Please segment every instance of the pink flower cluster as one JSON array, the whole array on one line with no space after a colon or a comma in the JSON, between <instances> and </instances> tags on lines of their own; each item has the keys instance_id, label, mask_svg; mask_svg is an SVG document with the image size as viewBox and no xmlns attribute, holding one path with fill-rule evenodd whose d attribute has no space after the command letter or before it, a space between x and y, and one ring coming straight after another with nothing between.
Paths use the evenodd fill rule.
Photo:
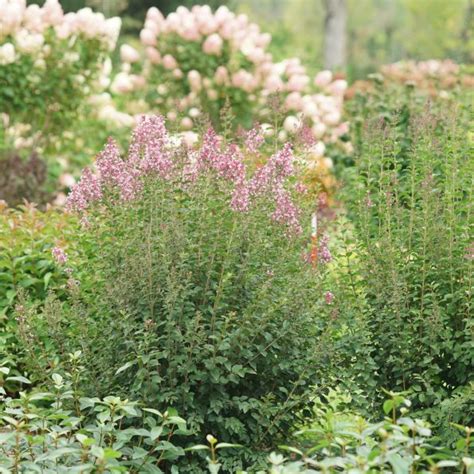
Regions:
<instances>
[{"instance_id":1,"label":"pink flower cluster","mask_svg":"<svg viewBox=\"0 0 474 474\"><path fill-rule=\"evenodd\" d=\"M129 74L132 64L139 60L139 53L127 45L122 48L122 70L113 85L113 90L118 93L125 93L145 87L147 84L161 95L152 105L173 120L184 113L189 115L181 119L185 128L192 127L194 118L201 113L207 113L207 102L213 102L227 95L229 88L241 89L247 93L246 98L251 105L254 117L262 122L271 121L272 109L272 95L276 93L282 96L286 116L280 138L283 143L287 140L286 136L296 134L305 122L316 141L333 142L348 131L348 124L342 122L343 99L347 84L345 80L334 78L330 71L322 71L312 79L298 58L293 58L276 64L268 51L271 35L261 32L259 26L250 22L246 15L236 15L223 5L214 12L207 5L190 8L180 7L165 18L155 6L148 11L144 27L140 36L147 58L142 67L142 81L137 74ZM192 57L186 58L186 51L194 51L194 48L187 48L187 43L196 43L200 45L203 55L213 56L213 61L199 63L199 70L190 68L189 64L194 64ZM172 96L166 82L177 81L183 81L183 92L177 97ZM155 69L160 71L160 86L154 83L153 73Z\"/></svg>"},{"instance_id":2,"label":"pink flower cluster","mask_svg":"<svg viewBox=\"0 0 474 474\"><path fill-rule=\"evenodd\" d=\"M265 140L262 128L263 127L257 126L246 132L245 141L245 145L249 152L255 154L259 154L258 150L263 144Z\"/></svg>"},{"instance_id":3,"label":"pink flower cluster","mask_svg":"<svg viewBox=\"0 0 474 474\"><path fill-rule=\"evenodd\" d=\"M332 260L332 256L328 246L329 240L329 236L325 233L321 238L319 242L319 258L322 263L326 264L331 262Z\"/></svg>"},{"instance_id":4,"label":"pink flower cluster","mask_svg":"<svg viewBox=\"0 0 474 474\"><path fill-rule=\"evenodd\" d=\"M162 116L143 116L134 130L127 158L123 159L116 143L111 138L96 159L96 174L86 167L80 180L72 189L67 199L66 208L71 211L82 212L94 203L108 198L113 200L128 201L138 198L143 187L143 178L153 176L157 179L172 180L175 185L185 188L197 180L200 175L211 175L230 184L230 206L234 211L243 212L248 211L257 198L269 198L274 202L275 209L271 217L276 222L285 226L291 231L297 233L301 231L298 208L293 202L290 194L285 188L286 180L294 173L292 147L287 143L281 151L274 154L253 176L247 177L247 171L241 150L234 144L223 146L220 138L213 129L208 129L198 150L172 145Z\"/></svg>"},{"instance_id":5,"label":"pink flower cluster","mask_svg":"<svg viewBox=\"0 0 474 474\"><path fill-rule=\"evenodd\" d=\"M61 248L57 246L55 246L52 250L52 255L54 259L58 264L63 265L68 262L68 257L64 250Z\"/></svg>"},{"instance_id":6,"label":"pink flower cluster","mask_svg":"<svg viewBox=\"0 0 474 474\"><path fill-rule=\"evenodd\" d=\"M271 39L270 34L262 33L256 24L250 23L247 16L243 14L237 15L229 11L227 7L221 5L214 14L208 5L201 6L197 5L190 10L182 6L165 18L157 8L153 7L148 11L144 27L140 34L140 38L143 44L148 48L147 55L158 62L161 55L156 47L161 37L171 34L175 34L185 41L202 42L202 49L205 54L219 56L222 52L225 40L233 50L240 50L246 57L250 61L257 64L268 58L264 52ZM173 63L170 67L179 65Z\"/></svg>"},{"instance_id":7,"label":"pink flower cluster","mask_svg":"<svg viewBox=\"0 0 474 474\"><path fill-rule=\"evenodd\" d=\"M88 7L75 12L64 14L61 6L58 0L47 0L42 7L36 4L27 5L26 0L0 0L0 39L10 36L14 39L18 49L28 52L35 52L43 47L45 40L44 34L48 28L52 28L59 39L68 39L82 35L89 39L99 39L109 50L113 50L117 41L122 21L118 17L107 19L100 13L95 13Z\"/></svg>"}]
</instances>

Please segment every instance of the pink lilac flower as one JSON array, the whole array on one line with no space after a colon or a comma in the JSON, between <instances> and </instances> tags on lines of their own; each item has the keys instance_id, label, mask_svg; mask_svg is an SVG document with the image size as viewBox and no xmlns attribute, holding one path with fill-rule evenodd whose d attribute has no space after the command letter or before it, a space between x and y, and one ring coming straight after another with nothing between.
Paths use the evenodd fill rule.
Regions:
<instances>
[{"instance_id":1,"label":"pink lilac flower","mask_svg":"<svg viewBox=\"0 0 474 474\"><path fill-rule=\"evenodd\" d=\"M102 152L97 156L96 165L102 183L109 184L117 183L121 174L124 172L124 162L121 158L119 149L115 141L110 137Z\"/></svg>"},{"instance_id":2,"label":"pink lilac flower","mask_svg":"<svg viewBox=\"0 0 474 474\"><path fill-rule=\"evenodd\" d=\"M276 186L280 185L285 177L290 176L294 172L293 163L294 157L292 152L291 145L288 143L284 145L283 149L274 154L268 161L268 162L257 171L249 184L250 191L252 195L259 195Z\"/></svg>"},{"instance_id":3,"label":"pink lilac flower","mask_svg":"<svg viewBox=\"0 0 474 474\"><path fill-rule=\"evenodd\" d=\"M246 172L242 155L237 145L233 144L229 145L224 151L221 150L220 141L215 131L211 127L205 134L202 145L197 157L197 167L200 172L205 169L216 171L219 177L235 183L241 183L244 181Z\"/></svg>"},{"instance_id":4,"label":"pink lilac flower","mask_svg":"<svg viewBox=\"0 0 474 474\"><path fill-rule=\"evenodd\" d=\"M327 234L324 234L320 240L319 243L319 257L321 262L325 264L330 263L332 260L332 256L330 251L328 247L329 238Z\"/></svg>"},{"instance_id":5,"label":"pink lilac flower","mask_svg":"<svg viewBox=\"0 0 474 474\"><path fill-rule=\"evenodd\" d=\"M330 291L326 291L325 296L324 294L326 304L331 305L334 299L334 294Z\"/></svg>"},{"instance_id":6,"label":"pink lilac flower","mask_svg":"<svg viewBox=\"0 0 474 474\"><path fill-rule=\"evenodd\" d=\"M100 181L97 176L95 176L89 168L85 168L82 174L80 181L75 185L73 187L67 199L66 205L66 209L73 211L82 211L88 207L90 203L101 199L103 194Z\"/></svg>"},{"instance_id":7,"label":"pink lilac flower","mask_svg":"<svg viewBox=\"0 0 474 474\"><path fill-rule=\"evenodd\" d=\"M133 132L131 144L129 150L129 161L132 167L139 169L145 174L154 173L158 174L161 178L169 178L170 174L173 169L173 162L171 158L171 153L168 149L169 145L169 139L163 116L142 116L137 126Z\"/></svg>"},{"instance_id":8,"label":"pink lilac flower","mask_svg":"<svg viewBox=\"0 0 474 474\"><path fill-rule=\"evenodd\" d=\"M259 154L259 149L264 142L264 137L262 127L256 126L247 132L245 138L245 146L248 152L255 154Z\"/></svg>"},{"instance_id":9,"label":"pink lilac flower","mask_svg":"<svg viewBox=\"0 0 474 474\"><path fill-rule=\"evenodd\" d=\"M248 186L243 182L237 184L232 194L230 205L231 209L235 211L242 212L247 212L250 206L250 195Z\"/></svg>"},{"instance_id":10,"label":"pink lilac flower","mask_svg":"<svg viewBox=\"0 0 474 474\"><path fill-rule=\"evenodd\" d=\"M64 250L57 246L55 246L52 250L52 255L54 259L58 264L63 265L68 261L68 257Z\"/></svg>"},{"instance_id":11,"label":"pink lilac flower","mask_svg":"<svg viewBox=\"0 0 474 474\"><path fill-rule=\"evenodd\" d=\"M113 139L109 138L108 142L103 151L99 154L96 163L102 185L107 185L118 188L120 192L120 196L122 200L127 201L134 199L141 189L141 183L139 174L139 170L135 169L130 161L124 161L120 156L120 152L116 143Z\"/></svg>"},{"instance_id":12,"label":"pink lilac flower","mask_svg":"<svg viewBox=\"0 0 474 474\"><path fill-rule=\"evenodd\" d=\"M232 144L222 153L218 153L215 161L213 164L214 169L218 172L219 176L230 181L240 183L245 179L245 167L241 153L236 144Z\"/></svg>"},{"instance_id":13,"label":"pink lilac flower","mask_svg":"<svg viewBox=\"0 0 474 474\"><path fill-rule=\"evenodd\" d=\"M270 160L274 160L276 170L278 179L292 175L294 171L293 163L294 159L294 156L292 151L292 147L290 143L286 143L283 148L283 149L276 153Z\"/></svg>"},{"instance_id":14,"label":"pink lilac flower","mask_svg":"<svg viewBox=\"0 0 474 474\"><path fill-rule=\"evenodd\" d=\"M271 217L275 221L286 226L293 232L300 233L299 210L292 200L290 194L284 186L287 177L294 173L292 146L287 144L270 158L267 163L258 170L251 179L247 179L247 173L242 154L238 146L234 144L224 147L220 138L212 128L206 132L200 150L186 149L187 155L182 167L178 169L175 160L177 149L171 146L163 117L159 116L143 116L133 133L128 158L124 160L115 141L110 139L97 158L97 176L86 167L80 180L72 189L67 202L67 208L76 211L84 211L91 203L102 199L106 189L119 190L121 201L126 201L136 198L142 188L144 176L153 175L163 179L178 177L176 171L181 172L181 185L186 186L195 181L201 172L210 172L218 178L228 181L232 186L230 206L234 211L243 212L248 211L254 199L259 196L264 195L275 202L275 209ZM259 136L257 130L248 135L249 142L247 146L255 150L263 137ZM304 193L305 186L301 184L295 188ZM87 217L83 216L82 224L88 225Z\"/></svg>"},{"instance_id":15,"label":"pink lilac flower","mask_svg":"<svg viewBox=\"0 0 474 474\"><path fill-rule=\"evenodd\" d=\"M272 219L281 224L287 225L294 233L298 234L303 231L299 222L299 213L298 209L293 202L288 192L280 185L274 189L274 193L276 208L272 215Z\"/></svg>"},{"instance_id":16,"label":"pink lilac flower","mask_svg":"<svg viewBox=\"0 0 474 474\"><path fill-rule=\"evenodd\" d=\"M219 159L220 147L220 142L218 136L213 128L209 128L205 134L203 138L203 142L198 154L197 159L197 163L198 169L212 169L215 165Z\"/></svg>"}]
</instances>

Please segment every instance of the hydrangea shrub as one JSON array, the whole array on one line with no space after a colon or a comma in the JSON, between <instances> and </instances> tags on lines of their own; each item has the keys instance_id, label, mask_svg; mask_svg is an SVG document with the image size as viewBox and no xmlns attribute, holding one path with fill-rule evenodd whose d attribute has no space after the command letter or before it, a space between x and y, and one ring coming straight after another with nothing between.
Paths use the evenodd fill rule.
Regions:
<instances>
[{"instance_id":1,"label":"hydrangea shrub","mask_svg":"<svg viewBox=\"0 0 474 474\"><path fill-rule=\"evenodd\" d=\"M71 127L72 120L77 117L82 105L93 92L107 86L111 68L109 54L115 47L121 24L120 18L107 19L102 15L87 8L65 15L58 0L47 0L42 7L36 4L27 5L26 0L0 0L0 80L0 109L4 115L2 120L12 127L22 123L29 128L28 134L16 136L16 142L9 145L19 149L24 145L38 146L38 139L47 140L51 134L58 134ZM23 142L35 133L40 133L34 144Z\"/></svg>"}]
</instances>

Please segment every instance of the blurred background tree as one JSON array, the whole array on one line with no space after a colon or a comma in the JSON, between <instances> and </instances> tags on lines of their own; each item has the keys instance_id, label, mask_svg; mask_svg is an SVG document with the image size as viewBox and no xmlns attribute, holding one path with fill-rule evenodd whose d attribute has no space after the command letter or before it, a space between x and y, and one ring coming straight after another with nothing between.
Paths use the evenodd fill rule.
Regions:
<instances>
[{"instance_id":1,"label":"blurred background tree","mask_svg":"<svg viewBox=\"0 0 474 474\"><path fill-rule=\"evenodd\" d=\"M327 26L328 6L340 3L345 5L346 23L346 58L341 67L345 69L350 79L356 79L376 70L380 65L404 59L431 59L450 58L458 62L472 64L474 60L474 0L60 0L65 11L74 11L87 5L109 16L120 15L124 18L123 33L136 35L141 27L147 9L155 5L165 14L175 10L179 5L208 4L214 9L223 4L236 11L245 13L263 29L273 34L272 51L277 59L296 56L301 58L313 72L324 67L325 25ZM44 0L28 0L28 3L43 3Z\"/></svg>"}]
</instances>

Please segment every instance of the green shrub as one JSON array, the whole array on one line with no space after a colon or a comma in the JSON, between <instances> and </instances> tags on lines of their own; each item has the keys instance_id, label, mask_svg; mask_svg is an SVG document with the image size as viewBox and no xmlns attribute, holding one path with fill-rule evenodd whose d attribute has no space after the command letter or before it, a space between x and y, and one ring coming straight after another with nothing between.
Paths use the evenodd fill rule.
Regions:
<instances>
[{"instance_id":1,"label":"green shrub","mask_svg":"<svg viewBox=\"0 0 474 474\"><path fill-rule=\"evenodd\" d=\"M449 431L447 419L440 419L440 405L472 382L474 359L472 307L473 272L472 237L472 193L473 161L469 159L473 142L469 135L469 110L458 98L429 102L412 94L409 88L389 96L380 89L358 101L357 114L355 168L345 174L349 187L346 198L355 227L356 247L362 263L360 274L365 282L363 290L368 306L364 312L372 334L373 347L371 353L377 367L375 378L378 387L398 391L409 391L415 409L420 411L442 431ZM469 405L459 404L460 411L452 416L461 424L473 425L472 410L464 410Z\"/></svg>"},{"instance_id":2,"label":"green shrub","mask_svg":"<svg viewBox=\"0 0 474 474\"><path fill-rule=\"evenodd\" d=\"M399 394L391 394L391 398L385 401L384 410L389 416L378 422L370 422L346 407L340 393L329 391L326 398L318 401L313 424L297 433L300 439L299 447L280 447L290 455L291 460L274 452L269 458L272 467L267 471L273 474L357 472L384 473L392 472L397 473L422 472L426 473L457 472L469 474L474 473L474 464L472 442L473 429L460 426L458 430L459 445L462 449L454 450L441 446L433 435L429 425L425 421L407 416L411 403ZM350 396L344 396L346 402L350 402Z\"/></svg>"},{"instance_id":3,"label":"green shrub","mask_svg":"<svg viewBox=\"0 0 474 474\"><path fill-rule=\"evenodd\" d=\"M76 362L76 372L61 375L55 372L43 391L21 392L18 399L6 398L0 410L0 472L5 473L27 472L32 473L105 473L116 472L139 473L161 473L164 465L184 455L184 451L171 443L173 436L184 436L188 433L185 421L172 410L161 413L154 408L146 408L137 403L114 396L107 396L102 399L81 397L77 389L77 379L80 374L80 353L70 355L71 360ZM24 377L7 377L6 382L29 383ZM8 374L8 369L0 366L0 374Z\"/></svg>"},{"instance_id":4,"label":"green shrub","mask_svg":"<svg viewBox=\"0 0 474 474\"><path fill-rule=\"evenodd\" d=\"M10 366L15 367L20 348L16 337L17 329L17 323L13 313L15 306L19 301L19 295L23 292L28 294L30 302L44 302L48 292L54 290L57 298L64 299L67 281L69 277L64 266L57 265L51 252L55 245L60 245L73 257L75 240L77 236L78 228L75 217L66 215L61 211L50 209L43 212L36 209L33 204L14 209L3 207L0 211L0 354L10 359Z\"/></svg>"}]
</instances>

